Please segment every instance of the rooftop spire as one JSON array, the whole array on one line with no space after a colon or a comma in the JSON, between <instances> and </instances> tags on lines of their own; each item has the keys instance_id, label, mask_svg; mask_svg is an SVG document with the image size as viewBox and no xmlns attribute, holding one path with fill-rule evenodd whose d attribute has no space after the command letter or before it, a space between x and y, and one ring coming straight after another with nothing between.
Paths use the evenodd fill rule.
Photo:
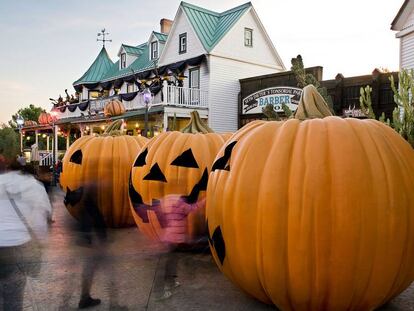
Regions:
<instances>
[{"instance_id":1,"label":"rooftop spire","mask_svg":"<svg viewBox=\"0 0 414 311\"><path fill-rule=\"evenodd\" d=\"M97 37L97 41L102 41L103 43L103 47L105 47L105 42L112 42L112 40L110 39L105 39L105 36L110 34L108 33L107 33L105 28L104 28L100 31L101 32L96 35L99 37L103 36L102 37L102 39L98 38Z\"/></svg>"}]
</instances>

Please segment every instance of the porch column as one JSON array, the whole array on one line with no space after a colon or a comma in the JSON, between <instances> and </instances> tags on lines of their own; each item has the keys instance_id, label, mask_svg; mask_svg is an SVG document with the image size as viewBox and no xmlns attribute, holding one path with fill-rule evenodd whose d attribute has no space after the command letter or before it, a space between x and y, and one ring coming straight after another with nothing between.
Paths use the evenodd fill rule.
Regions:
<instances>
[{"instance_id":1,"label":"porch column","mask_svg":"<svg viewBox=\"0 0 414 311\"><path fill-rule=\"evenodd\" d=\"M50 141L49 143L50 139L49 134L47 134L46 144L46 148L47 152L49 152L49 148L50 146L49 145Z\"/></svg>"},{"instance_id":2,"label":"porch column","mask_svg":"<svg viewBox=\"0 0 414 311\"><path fill-rule=\"evenodd\" d=\"M163 86L161 90L162 94L162 100L161 100L164 105L166 105L168 102L168 85L167 80L164 80L162 84L163 84Z\"/></svg>"},{"instance_id":3,"label":"porch column","mask_svg":"<svg viewBox=\"0 0 414 311\"><path fill-rule=\"evenodd\" d=\"M81 138L84 134L83 132L84 130L84 129L82 125L83 124L78 124L78 125L80 132Z\"/></svg>"},{"instance_id":4,"label":"porch column","mask_svg":"<svg viewBox=\"0 0 414 311\"><path fill-rule=\"evenodd\" d=\"M35 143L38 147L38 132L39 131L35 130Z\"/></svg>"},{"instance_id":5,"label":"porch column","mask_svg":"<svg viewBox=\"0 0 414 311\"><path fill-rule=\"evenodd\" d=\"M54 157L54 161L53 165L55 165L57 161L58 157L58 126L55 125L54 128L54 154L53 159Z\"/></svg>"},{"instance_id":6,"label":"porch column","mask_svg":"<svg viewBox=\"0 0 414 311\"><path fill-rule=\"evenodd\" d=\"M164 111L163 120L163 131L166 132L168 128L168 113Z\"/></svg>"},{"instance_id":7,"label":"porch column","mask_svg":"<svg viewBox=\"0 0 414 311\"><path fill-rule=\"evenodd\" d=\"M69 149L70 145L70 130L68 134L66 137L66 151Z\"/></svg>"}]
</instances>

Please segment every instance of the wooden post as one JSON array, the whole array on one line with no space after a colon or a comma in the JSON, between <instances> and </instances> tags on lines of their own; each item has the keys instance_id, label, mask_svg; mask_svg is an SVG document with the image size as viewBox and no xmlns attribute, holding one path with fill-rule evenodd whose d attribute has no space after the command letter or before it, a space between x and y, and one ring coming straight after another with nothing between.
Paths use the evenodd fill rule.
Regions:
<instances>
[{"instance_id":1,"label":"wooden post","mask_svg":"<svg viewBox=\"0 0 414 311\"><path fill-rule=\"evenodd\" d=\"M55 165L57 161L58 157L58 126L55 125L54 128L54 154L53 165Z\"/></svg>"},{"instance_id":2,"label":"wooden post","mask_svg":"<svg viewBox=\"0 0 414 311\"><path fill-rule=\"evenodd\" d=\"M19 132L20 134L20 152L23 152L23 136L21 128Z\"/></svg>"},{"instance_id":3,"label":"wooden post","mask_svg":"<svg viewBox=\"0 0 414 311\"><path fill-rule=\"evenodd\" d=\"M38 147L38 132L39 131L35 130L35 143Z\"/></svg>"},{"instance_id":4,"label":"wooden post","mask_svg":"<svg viewBox=\"0 0 414 311\"><path fill-rule=\"evenodd\" d=\"M49 146L50 142L50 138L48 134L47 136L46 143L46 148L47 152L49 152L50 144Z\"/></svg>"}]
</instances>

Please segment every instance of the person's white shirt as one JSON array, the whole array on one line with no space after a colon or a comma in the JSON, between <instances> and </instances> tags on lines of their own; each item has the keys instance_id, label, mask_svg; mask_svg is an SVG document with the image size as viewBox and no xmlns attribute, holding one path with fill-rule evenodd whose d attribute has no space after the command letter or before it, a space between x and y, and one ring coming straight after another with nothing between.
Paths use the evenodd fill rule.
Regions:
<instances>
[{"instance_id":1,"label":"person's white shirt","mask_svg":"<svg viewBox=\"0 0 414 311\"><path fill-rule=\"evenodd\" d=\"M13 246L18 246L30 241L31 237L25 225L16 212L11 204L9 197L15 201L16 205L40 241L47 237L47 231L48 225L47 221L51 214L51 205L48 197L43 185L39 182L31 175L23 174L16 171L0 174L0 247Z\"/></svg>"}]
</instances>

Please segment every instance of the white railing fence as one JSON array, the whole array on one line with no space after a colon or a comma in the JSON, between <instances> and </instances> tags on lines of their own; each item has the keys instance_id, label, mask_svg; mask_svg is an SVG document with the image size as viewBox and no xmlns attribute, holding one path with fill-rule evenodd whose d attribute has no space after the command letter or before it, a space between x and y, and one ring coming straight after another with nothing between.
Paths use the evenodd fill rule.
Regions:
<instances>
[{"instance_id":1,"label":"white railing fence","mask_svg":"<svg viewBox=\"0 0 414 311\"><path fill-rule=\"evenodd\" d=\"M164 100L167 104L171 104L180 106L193 107L208 107L208 92L199 89L191 88L178 87L170 85L166 87L165 97Z\"/></svg>"},{"instance_id":2,"label":"white railing fence","mask_svg":"<svg viewBox=\"0 0 414 311\"><path fill-rule=\"evenodd\" d=\"M41 158L39 162L39 165L42 166L52 166L53 164L53 153L48 153L50 154L47 154L42 157Z\"/></svg>"}]
</instances>

